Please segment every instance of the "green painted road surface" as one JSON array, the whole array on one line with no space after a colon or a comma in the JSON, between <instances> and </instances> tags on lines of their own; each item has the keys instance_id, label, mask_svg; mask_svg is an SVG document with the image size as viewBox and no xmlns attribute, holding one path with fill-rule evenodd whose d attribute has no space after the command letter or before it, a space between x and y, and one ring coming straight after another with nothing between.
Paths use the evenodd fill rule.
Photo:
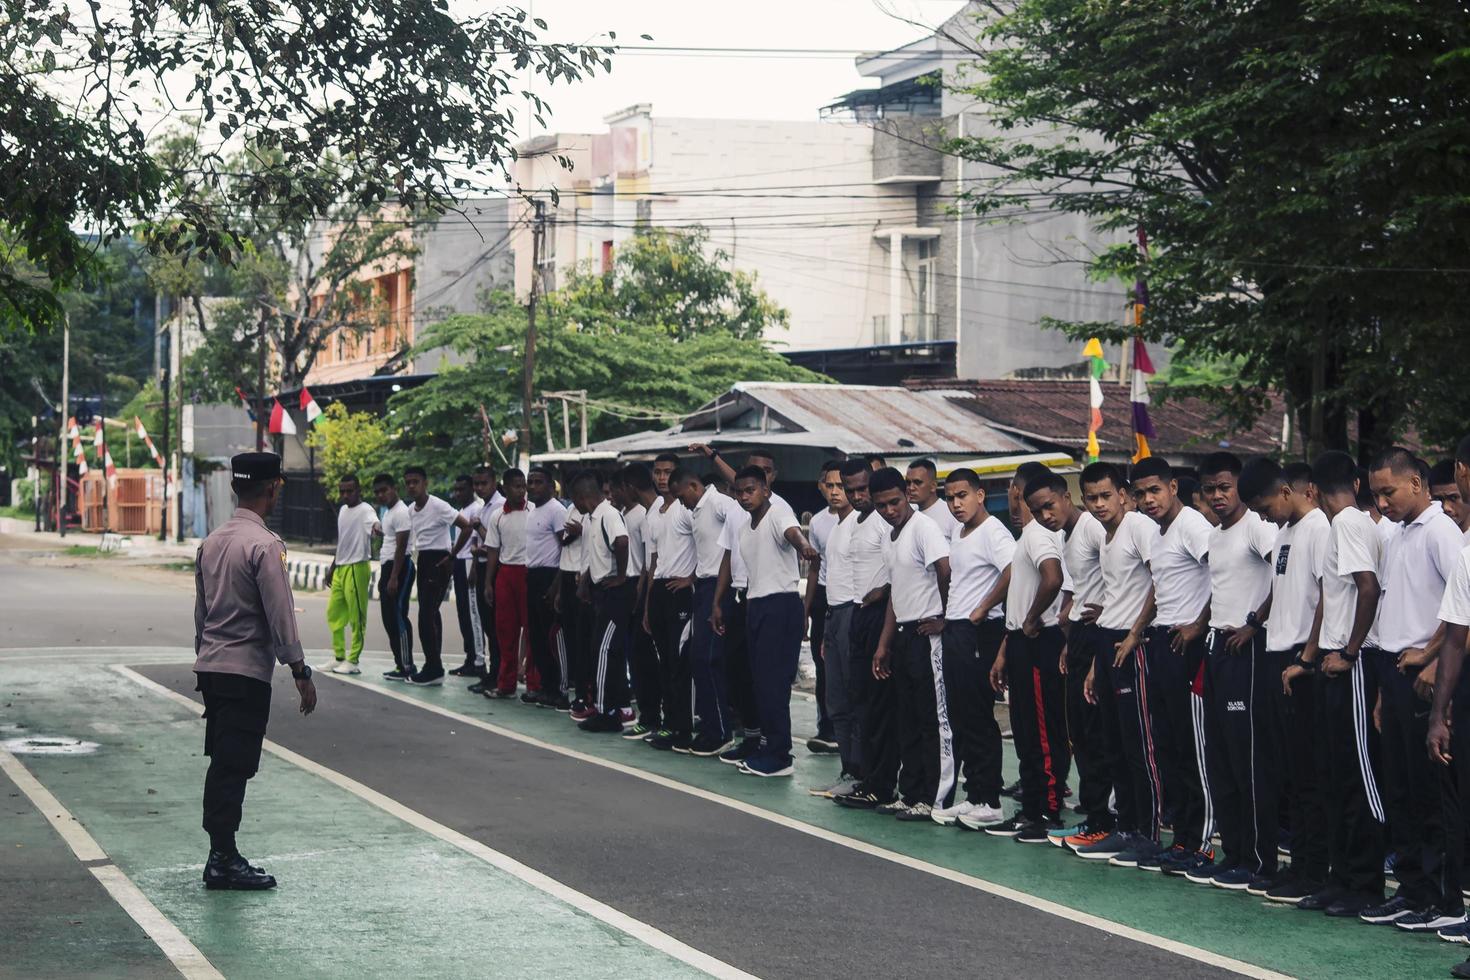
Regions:
<instances>
[{"instance_id":1,"label":"green painted road surface","mask_svg":"<svg viewBox=\"0 0 1470 980\"><path fill-rule=\"evenodd\" d=\"M227 977L425 977L492 976L667 977L696 975L694 968L358 798L328 781L268 754L249 790L241 848L282 882L269 893L205 893L199 879L206 841L197 824L202 772L202 724L191 710L118 675L108 663L188 663L187 650L82 650L31 662L15 649L0 653L0 724L22 725L26 734L75 736L100 743L93 755L20 755L19 760L73 814L154 905ZM1300 977L1443 977L1465 951L1435 939L1304 913L1245 895L1076 859L1059 849L844 810L807 792L837 779L837 761L799 750L794 780L755 780L715 761L652 751L640 743L581 733L560 713L469 696L458 682L439 688L411 688L380 681L387 658L372 652L360 681L321 680L321 718L348 684L369 691L384 724L422 709L382 692L444 708L543 742L656 775L830 832L1243 963ZM0 776L5 818L0 837L0 889L35 889L35 908L5 935L0 976L167 976L169 963L93 880L15 787ZM1005 942L976 923L976 962L956 968L963 974L986 974L987 947ZM814 729L813 702L796 697L792 708L797 733ZM845 889L884 889L881 873L870 880L832 882L829 894L838 903ZM1096 931L1097 957L1127 955L1121 940ZM1058 920L1038 910L1027 914L1038 930ZM50 895L33 882L63 878ZM425 800L401 799L408 808L429 810ZM740 872L728 867L706 869L709 876ZM410 748L432 760L432 744ZM596 814L587 814L587 833L596 833ZM477 729L464 725L454 737L472 737ZM295 707L277 699L276 716Z\"/></svg>"}]
</instances>

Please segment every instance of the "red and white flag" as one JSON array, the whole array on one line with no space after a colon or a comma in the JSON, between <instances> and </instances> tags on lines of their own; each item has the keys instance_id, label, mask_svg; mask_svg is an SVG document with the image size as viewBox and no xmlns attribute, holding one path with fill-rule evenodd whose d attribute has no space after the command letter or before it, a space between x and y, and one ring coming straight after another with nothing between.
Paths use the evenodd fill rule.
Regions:
<instances>
[{"instance_id":1,"label":"red and white flag","mask_svg":"<svg viewBox=\"0 0 1470 980\"><path fill-rule=\"evenodd\" d=\"M314 425L323 412L309 390L303 387L300 394L300 408L305 414L305 419L308 425Z\"/></svg>"},{"instance_id":2,"label":"red and white flag","mask_svg":"<svg viewBox=\"0 0 1470 980\"><path fill-rule=\"evenodd\" d=\"M295 424L289 413L283 407L278 399L273 399L268 431L273 434L295 435L297 431Z\"/></svg>"}]
</instances>

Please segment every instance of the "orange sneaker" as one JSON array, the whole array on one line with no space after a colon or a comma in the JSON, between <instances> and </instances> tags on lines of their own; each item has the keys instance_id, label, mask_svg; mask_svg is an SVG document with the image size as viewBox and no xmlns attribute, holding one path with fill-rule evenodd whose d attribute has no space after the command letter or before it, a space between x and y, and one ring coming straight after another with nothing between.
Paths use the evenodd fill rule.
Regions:
<instances>
[{"instance_id":1,"label":"orange sneaker","mask_svg":"<svg viewBox=\"0 0 1470 980\"><path fill-rule=\"evenodd\" d=\"M1078 848L1099 842L1110 836L1108 831L1085 831L1065 838L1062 843L1067 848L1074 851Z\"/></svg>"}]
</instances>

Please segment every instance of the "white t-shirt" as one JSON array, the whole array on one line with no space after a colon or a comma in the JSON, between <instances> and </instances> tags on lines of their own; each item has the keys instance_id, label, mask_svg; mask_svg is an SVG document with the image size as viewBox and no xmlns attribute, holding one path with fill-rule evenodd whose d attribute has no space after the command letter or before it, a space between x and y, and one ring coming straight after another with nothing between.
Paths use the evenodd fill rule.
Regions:
<instances>
[{"instance_id":1,"label":"white t-shirt","mask_svg":"<svg viewBox=\"0 0 1470 980\"><path fill-rule=\"evenodd\" d=\"M603 500L594 510L584 525L583 535L586 539L587 567L592 583L599 583L617 574L614 546L617 539L628 536L628 530L622 516L610 502Z\"/></svg>"},{"instance_id":2,"label":"white t-shirt","mask_svg":"<svg viewBox=\"0 0 1470 980\"><path fill-rule=\"evenodd\" d=\"M581 524L581 532L577 538L567 543L561 550L559 561L559 568L565 572L579 573L586 569L586 546L588 525L579 509L574 504L566 508L566 516L562 529L574 524Z\"/></svg>"},{"instance_id":3,"label":"white t-shirt","mask_svg":"<svg viewBox=\"0 0 1470 980\"><path fill-rule=\"evenodd\" d=\"M941 615L945 609L939 589L935 563L950 554L949 541L934 521L924 519L921 513L916 513L907 520L894 540L891 529L887 555L892 590L890 594L896 622L906 623Z\"/></svg>"},{"instance_id":4,"label":"white t-shirt","mask_svg":"<svg viewBox=\"0 0 1470 980\"><path fill-rule=\"evenodd\" d=\"M1341 511L1332 519L1323 561L1322 596L1323 612L1318 644L1323 651L1340 651L1346 647L1354 624L1358 595L1353 573L1370 572L1381 580L1382 540L1371 517L1353 506Z\"/></svg>"},{"instance_id":5,"label":"white t-shirt","mask_svg":"<svg viewBox=\"0 0 1470 980\"><path fill-rule=\"evenodd\" d=\"M472 498L470 503L460 508L458 512L472 527L477 519L484 521L488 515L482 515L484 508L484 503L477 498ZM472 532L465 536L463 544L455 550L454 557L458 560L472 557L471 548L478 543L478 532ZM460 532L456 531L451 532L451 545L458 541Z\"/></svg>"},{"instance_id":6,"label":"white t-shirt","mask_svg":"<svg viewBox=\"0 0 1470 980\"><path fill-rule=\"evenodd\" d=\"M509 510L502 505L489 519L483 522L486 528L485 543L487 547L498 549L498 562L504 565L522 566L528 564L527 556L528 552L527 542L530 519L537 508L527 499L517 510Z\"/></svg>"},{"instance_id":7,"label":"white t-shirt","mask_svg":"<svg viewBox=\"0 0 1470 980\"><path fill-rule=\"evenodd\" d=\"M553 496L543 504L534 507L526 520L526 565L531 568L556 568L560 566L561 546L556 534L564 529L567 519L567 508Z\"/></svg>"},{"instance_id":8,"label":"white t-shirt","mask_svg":"<svg viewBox=\"0 0 1470 980\"><path fill-rule=\"evenodd\" d=\"M1016 540L998 517L988 516L977 527L968 531L957 523L949 542L951 573L948 604L949 618L958 620L968 618L995 586L996 582L1012 563L1016 547ZM996 604L989 612L987 619L999 619L1005 616L1004 602Z\"/></svg>"},{"instance_id":9,"label":"white t-shirt","mask_svg":"<svg viewBox=\"0 0 1470 980\"><path fill-rule=\"evenodd\" d=\"M1126 512L1111 539L1104 542L1100 556L1100 566L1103 583L1102 610L1096 622L1101 629L1127 630L1132 628L1144 607L1148 592L1153 583L1149 564L1153 547L1159 538L1157 524L1139 512Z\"/></svg>"},{"instance_id":10,"label":"white t-shirt","mask_svg":"<svg viewBox=\"0 0 1470 980\"><path fill-rule=\"evenodd\" d=\"M825 557L826 547L829 538L839 521L837 514L830 509L824 509L812 515L809 526L809 540L813 547L822 557L818 569L818 585L826 587L828 571Z\"/></svg>"},{"instance_id":11,"label":"white t-shirt","mask_svg":"<svg viewBox=\"0 0 1470 980\"><path fill-rule=\"evenodd\" d=\"M730 519L739 520L746 513L734 500L711 486L707 486L692 513L693 538L696 556L696 578L712 578L718 575L723 555L719 542L724 523ZM777 506L773 498L772 507Z\"/></svg>"},{"instance_id":12,"label":"white t-shirt","mask_svg":"<svg viewBox=\"0 0 1470 980\"><path fill-rule=\"evenodd\" d=\"M1209 560L1212 526L1206 518L1192 507L1185 506L1153 544L1150 563L1155 589L1156 613L1155 624L1166 627L1180 626L1197 621L1211 595L1211 579Z\"/></svg>"},{"instance_id":13,"label":"white t-shirt","mask_svg":"<svg viewBox=\"0 0 1470 980\"><path fill-rule=\"evenodd\" d=\"M412 544L415 552L432 551L448 551L453 544L452 537L455 522L459 516L459 511L442 498L430 495L421 509L415 504L409 506L412 523Z\"/></svg>"},{"instance_id":14,"label":"white t-shirt","mask_svg":"<svg viewBox=\"0 0 1470 980\"><path fill-rule=\"evenodd\" d=\"M373 527L379 523L374 507L363 500L353 507L342 505L339 509L337 520L337 536L335 563L342 566L371 560L371 537Z\"/></svg>"},{"instance_id":15,"label":"white t-shirt","mask_svg":"<svg viewBox=\"0 0 1470 980\"><path fill-rule=\"evenodd\" d=\"M640 576L647 564L647 553L644 536L647 508L639 503L624 512L623 517L629 539L629 551L627 571L629 576Z\"/></svg>"},{"instance_id":16,"label":"white t-shirt","mask_svg":"<svg viewBox=\"0 0 1470 980\"><path fill-rule=\"evenodd\" d=\"M393 505L385 509L380 520L384 538L380 558L383 563L390 563L394 560L397 549L397 534L401 532L409 532L409 538L405 548L405 558L410 558L413 550L412 519L408 506L400 499Z\"/></svg>"},{"instance_id":17,"label":"white t-shirt","mask_svg":"<svg viewBox=\"0 0 1470 980\"><path fill-rule=\"evenodd\" d=\"M947 540L962 526L950 511L946 500L940 496L929 508L916 511L920 514L930 519L939 529Z\"/></svg>"},{"instance_id":18,"label":"white t-shirt","mask_svg":"<svg viewBox=\"0 0 1470 980\"><path fill-rule=\"evenodd\" d=\"M747 573L747 597L752 600L784 593L798 593L800 580L798 552L784 536L786 531L799 525L789 506L777 506L773 496L770 505L757 526L751 527L749 515L740 525L739 548Z\"/></svg>"},{"instance_id":19,"label":"white t-shirt","mask_svg":"<svg viewBox=\"0 0 1470 980\"><path fill-rule=\"evenodd\" d=\"M748 575L740 548L740 528L749 521L748 515L744 520L734 519L726 521L719 541L720 547L730 555L730 565L731 587L735 589L746 589L748 584Z\"/></svg>"},{"instance_id":20,"label":"white t-shirt","mask_svg":"<svg viewBox=\"0 0 1470 980\"><path fill-rule=\"evenodd\" d=\"M695 575L696 555L693 533L692 516L682 502L676 499L659 514L655 547L658 558L655 579L683 578Z\"/></svg>"},{"instance_id":21,"label":"white t-shirt","mask_svg":"<svg viewBox=\"0 0 1470 980\"><path fill-rule=\"evenodd\" d=\"M1073 584L1072 602L1068 617L1071 622L1079 622L1087 604L1102 606L1104 593L1101 564L1101 550L1106 537L1106 529L1090 512L1082 511L1070 534L1066 534L1063 550L1065 566Z\"/></svg>"},{"instance_id":22,"label":"white t-shirt","mask_svg":"<svg viewBox=\"0 0 1470 980\"><path fill-rule=\"evenodd\" d=\"M1375 520L1375 528L1380 538L1381 543L1387 546L1388 542L1396 536L1400 528L1400 524L1381 516ZM1370 513L1370 520L1374 519Z\"/></svg>"},{"instance_id":23,"label":"white t-shirt","mask_svg":"<svg viewBox=\"0 0 1470 980\"><path fill-rule=\"evenodd\" d=\"M889 583L889 575L885 552L887 538L892 529L884 519L874 511L870 511L864 520L855 521L851 531L848 546L848 557L852 572L856 601L861 602L868 593Z\"/></svg>"},{"instance_id":24,"label":"white t-shirt","mask_svg":"<svg viewBox=\"0 0 1470 980\"><path fill-rule=\"evenodd\" d=\"M1396 653L1426 645L1437 628L1440 604L1448 581L1456 568L1463 545L1462 533L1437 502L1431 502L1418 518L1400 526L1385 550L1382 582L1383 592L1377 637L1385 651Z\"/></svg>"},{"instance_id":25,"label":"white t-shirt","mask_svg":"<svg viewBox=\"0 0 1470 980\"><path fill-rule=\"evenodd\" d=\"M826 590L828 605L835 605L858 601L860 597L856 595L849 552L852 528L857 524L857 510L850 510L847 516L836 524L826 538L820 574L826 576Z\"/></svg>"},{"instance_id":26,"label":"white t-shirt","mask_svg":"<svg viewBox=\"0 0 1470 980\"><path fill-rule=\"evenodd\" d=\"M1063 565L1062 532L1051 532L1033 518L1022 530L1012 563L1012 569L1006 601L1006 629L1011 630L1021 629L1040 588L1041 580L1040 566L1047 560L1055 559L1059 565ZM1064 586L1043 613L1040 621L1044 627L1057 626L1058 618Z\"/></svg>"},{"instance_id":27,"label":"white t-shirt","mask_svg":"<svg viewBox=\"0 0 1470 980\"><path fill-rule=\"evenodd\" d=\"M487 501L476 497L479 508L475 515L466 514L468 520L477 516L481 524L488 524L489 520L504 506L505 498L497 489ZM481 547L484 543L480 531L476 529L470 535L469 542L470 548ZM481 558L477 560L483 561L485 559Z\"/></svg>"},{"instance_id":28,"label":"white t-shirt","mask_svg":"<svg viewBox=\"0 0 1470 980\"><path fill-rule=\"evenodd\" d=\"M1217 527L1211 531L1209 550L1211 597L1210 627L1217 629L1244 627L1249 613L1259 608L1270 592L1272 576L1271 558L1278 529L1249 510L1229 528Z\"/></svg>"},{"instance_id":29,"label":"white t-shirt","mask_svg":"<svg viewBox=\"0 0 1470 980\"><path fill-rule=\"evenodd\" d=\"M1470 549L1462 549L1441 601L1438 617L1441 621L1452 624L1470 626Z\"/></svg>"},{"instance_id":30,"label":"white t-shirt","mask_svg":"<svg viewBox=\"0 0 1470 980\"><path fill-rule=\"evenodd\" d=\"M1299 522L1280 527L1274 547L1272 601L1267 630L1267 650L1286 651L1306 643L1310 633L1319 599L1331 526L1324 512L1313 508Z\"/></svg>"}]
</instances>

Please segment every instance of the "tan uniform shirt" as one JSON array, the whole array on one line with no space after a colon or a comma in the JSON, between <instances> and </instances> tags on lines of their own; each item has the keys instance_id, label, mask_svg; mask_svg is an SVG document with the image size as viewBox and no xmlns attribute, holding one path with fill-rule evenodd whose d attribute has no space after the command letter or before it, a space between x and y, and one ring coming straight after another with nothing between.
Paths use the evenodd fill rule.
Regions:
<instances>
[{"instance_id":1,"label":"tan uniform shirt","mask_svg":"<svg viewBox=\"0 0 1470 980\"><path fill-rule=\"evenodd\" d=\"M256 513L242 508L204 540L196 554L196 671L239 674L269 683L275 662L287 664L304 659L296 623L284 544Z\"/></svg>"}]
</instances>

